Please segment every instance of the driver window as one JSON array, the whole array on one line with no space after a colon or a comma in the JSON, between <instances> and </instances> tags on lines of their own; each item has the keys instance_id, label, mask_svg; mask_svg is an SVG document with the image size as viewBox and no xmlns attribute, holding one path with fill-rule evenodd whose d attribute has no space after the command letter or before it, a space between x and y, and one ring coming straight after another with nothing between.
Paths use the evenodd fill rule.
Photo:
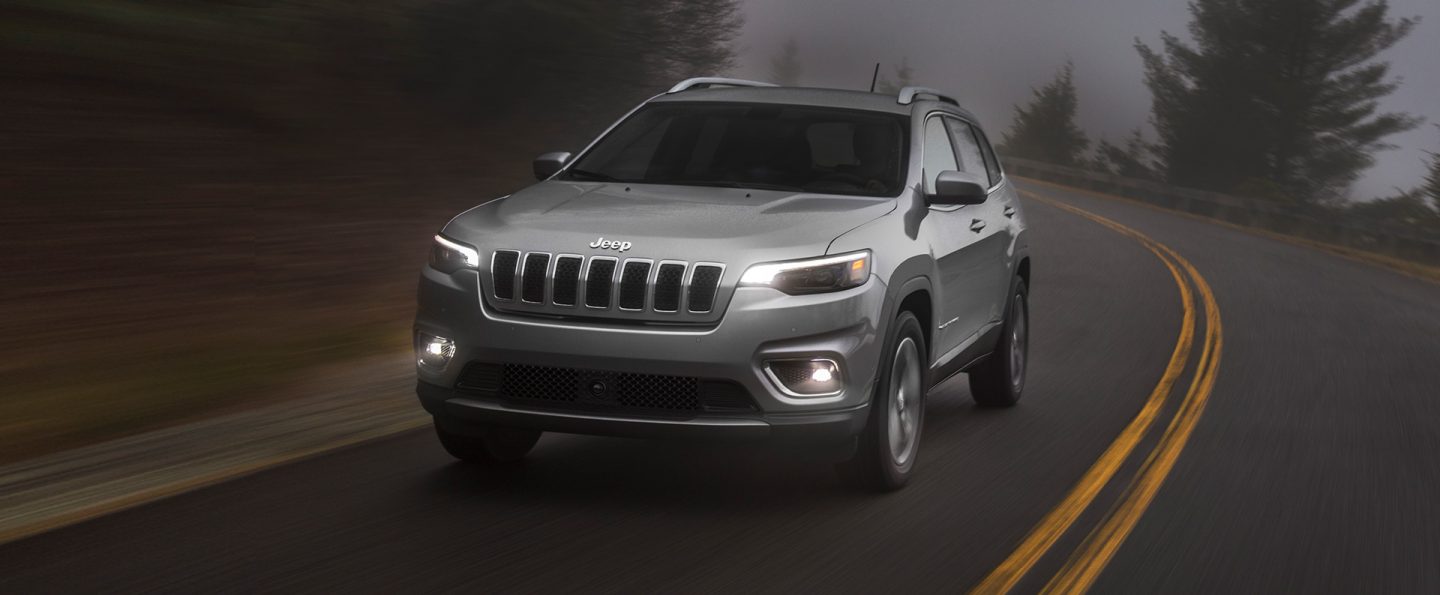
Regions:
<instances>
[{"instance_id":1,"label":"driver window","mask_svg":"<svg viewBox=\"0 0 1440 595\"><path fill-rule=\"evenodd\" d=\"M984 160L980 148L970 127L967 123L959 120L949 119L948 123L952 131L954 144L958 151L959 171L975 174L979 178L983 180L988 177Z\"/></svg>"},{"instance_id":2,"label":"driver window","mask_svg":"<svg viewBox=\"0 0 1440 595\"><path fill-rule=\"evenodd\" d=\"M933 117L926 120L923 165L924 189L926 194L933 194L935 190L935 182L939 174L944 171L958 170L955 154L951 144L950 136L941 117Z\"/></svg>"}]
</instances>

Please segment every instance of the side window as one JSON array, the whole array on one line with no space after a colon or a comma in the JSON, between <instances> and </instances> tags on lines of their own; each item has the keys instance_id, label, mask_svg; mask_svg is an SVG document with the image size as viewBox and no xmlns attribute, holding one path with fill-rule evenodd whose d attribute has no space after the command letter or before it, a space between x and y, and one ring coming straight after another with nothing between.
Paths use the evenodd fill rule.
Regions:
<instances>
[{"instance_id":1,"label":"side window","mask_svg":"<svg viewBox=\"0 0 1440 595\"><path fill-rule=\"evenodd\" d=\"M1001 180L1002 172L996 156L984 133L977 127L973 127L976 137L985 159L986 169L988 173L991 186L998 184Z\"/></svg>"},{"instance_id":2,"label":"side window","mask_svg":"<svg viewBox=\"0 0 1440 595\"><path fill-rule=\"evenodd\" d=\"M977 175L988 179L985 162L975 136L968 124L957 119L945 118L951 131L956 149L958 158L960 171Z\"/></svg>"},{"instance_id":3,"label":"side window","mask_svg":"<svg viewBox=\"0 0 1440 595\"><path fill-rule=\"evenodd\" d=\"M933 117L926 121L925 131L923 165L924 185L924 191L928 194L934 194L936 177L943 171L959 169L957 165L956 156L951 144L951 140L941 117Z\"/></svg>"}]
</instances>

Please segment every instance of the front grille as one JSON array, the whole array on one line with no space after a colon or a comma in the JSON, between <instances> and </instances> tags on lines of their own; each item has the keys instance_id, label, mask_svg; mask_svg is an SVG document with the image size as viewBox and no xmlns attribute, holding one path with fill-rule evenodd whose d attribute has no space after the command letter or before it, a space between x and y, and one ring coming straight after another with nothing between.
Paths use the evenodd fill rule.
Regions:
<instances>
[{"instance_id":1,"label":"front grille","mask_svg":"<svg viewBox=\"0 0 1440 595\"><path fill-rule=\"evenodd\" d=\"M526 257L522 278L522 301L533 303L544 303L545 297L546 273L551 255L542 253L530 253Z\"/></svg>"},{"instance_id":2,"label":"front grille","mask_svg":"<svg viewBox=\"0 0 1440 595\"><path fill-rule=\"evenodd\" d=\"M579 279L583 261L583 257L575 256L559 256L556 261L552 292L552 302L557 305L564 306L575 306L578 293Z\"/></svg>"},{"instance_id":3,"label":"front grille","mask_svg":"<svg viewBox=\"0 0 1440 595\"><path fill-rule=\"evenodd\" d=\"M667 409L690 410L698 409L697 380L691 377L625 373L615 375L614 398L621 406L648 409Z\"/></svg>"},{"instance_id":4,"label":"front grille","mask_svg":"<svg viewBox=\"0 0 1440 595\"><path fill-rule=\"evenodd\" d=\"M572 369L521 365L506 365L503 369L501 387L501 395L509 398L547 401L571 402L576 401L579 375L577 371Z\"/></svg>"},{"instance_id":5,"label":"front grille","mask_svg":"<svg viewBox=\"0 0 1440 595\"><path fill-rule=\"evenodd\" d=\"M692 312L708 312L712 309L717 288L723 270L720 266L708 265L696 266L692 275L690 296L688 308Z\"/></svg>"},{"instance_id":6,"label":"front grille","mask_svg":"<svg viewBox=\"0 0 1440 595\"><path fill-rule=\"evenodd\" d=\"M681 296L683 279L686 268L684 264L672 263L662 263L657 270L653 300L653 309L658 312L678 312Z\"/></svg>"},{"instance_id":7,"label":"front grille","mask_svg":"<svg viewBox=\"0 0 1440 595\"><path fill-rule=\"evenodd\" d=\"M734 413L753 412L757 409L745 388L733 381L701 379L695 377L622 372L610 372L536 365L472 362L465 367L456 383L456 389L468 393L497 397L536 405L596 409L648 410L655 412L693 412Z\"/></svg>"},{"instance_id":8,"label":"front grille","mask_svg":"<svg viewBox=\"0 0 1440 595\"><path fill-rule=\"evenodd\" d=\"M647 290L649 272L651 265L650 261L630 260L624 264L621 280L619 304L619 309L637 311L644 309Z\"/></svg>"},{"instance_id":9,"label":"front grille","mask_svg":"<svg viewBox=\"0 0 1440 595\"><path fill-rule=\"evenodd\" d=\"M597 311L650 312L664 314L710 314L717 306L724 265L717 263L691 263L667 260L657 262L647 258L622 259L610 256L553 255L542 252L523 253L513 250L499 250L493 253L491 271L492 295L507 303L500 309L542 312L550 306L570 308L582 303L594 316L608 316ZM695 322L695 317L675 316L677 322Z\"/></svg>"},{"instance_id":10,"label":"front grille","mask_svg":"<svg viewBox=\"0 0 1440 595\"><path fill-rule=\"evenodd\" d=\"M514 284L520 252L511 250L503 250L494 253L492 261L492 281L495 297L502 300L514 300Z\"/></svg>"},{"instance_id":11,"label":"front grille","mask_svg":"<svg viewBox=\"0 0 1440 595\"><path fill-rule=\"evenodd\" d=\"M612 258L592 258L589 267L586 277L586 295L585 302L588 307L597 308L609 308L611 299L613 279L617 261Z\"/></svg>"}]
</instances>

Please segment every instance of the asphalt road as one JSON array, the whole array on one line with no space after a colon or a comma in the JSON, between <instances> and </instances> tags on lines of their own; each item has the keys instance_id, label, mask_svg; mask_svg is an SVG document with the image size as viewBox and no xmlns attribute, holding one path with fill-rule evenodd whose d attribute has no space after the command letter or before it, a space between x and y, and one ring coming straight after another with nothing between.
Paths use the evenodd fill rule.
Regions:
<instances>
[{"instance_id":1,"label":"asphalt road","mask_svg":"<svg viewBox=\"0 0 1440 595\"><path fill-rule=\"evenodd\" d=\"M1060 501L1135 416L1171 359L1183 311L1178 288L1162 261L1133 239L1045 202L1025 201L1033 232L1032 363L1026 397L1014 410L974 408L961 378L931 394L918 477L902 492L881 496L854 493L836 483L826 453L546 435L523 468L502 475L452 464L428 432L409 433L261 473L0 547L0 593L163 590L188 592L278 590L549 592L961 592L983 580ZM1332 255L1141 206L1026 183L1027 190L1119 221L1176 250L1208 280L1224 319L1224 354L1208 406L1163 486L1095 583L1094 592L1174 593L1285 592L1321 593L1440 592L1440 286ZM1124 469L1015 590L1041 589L1118 498L1175 410L1178 393Z\"/></svg>"}]
</instances>

